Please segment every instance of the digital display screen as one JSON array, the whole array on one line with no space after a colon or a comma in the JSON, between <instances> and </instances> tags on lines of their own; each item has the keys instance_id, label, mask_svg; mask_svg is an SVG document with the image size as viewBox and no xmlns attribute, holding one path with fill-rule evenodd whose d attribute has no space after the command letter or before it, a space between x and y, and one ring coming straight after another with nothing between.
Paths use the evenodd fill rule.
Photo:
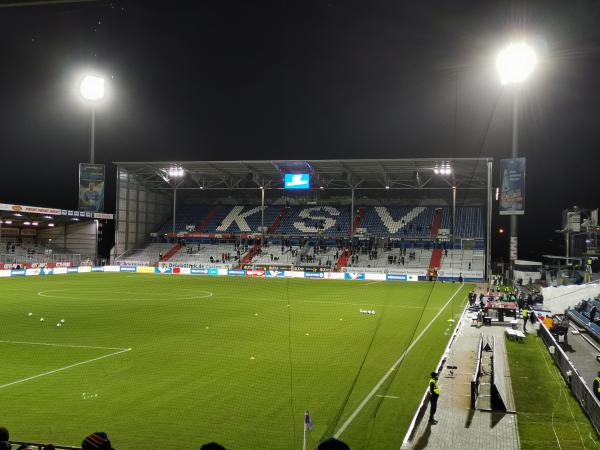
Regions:
<instances>
[{"instance_id":1,"label":"digital display screen","mask_svg":"<svg viewBox=\"0 0 600 450\"><path fill-rule=\"evenodd\" d=\"M285 174L284 179L284 185L285 189L310 189L310 174L306 173L301 174Z\"/></svg>"}]
</instances>

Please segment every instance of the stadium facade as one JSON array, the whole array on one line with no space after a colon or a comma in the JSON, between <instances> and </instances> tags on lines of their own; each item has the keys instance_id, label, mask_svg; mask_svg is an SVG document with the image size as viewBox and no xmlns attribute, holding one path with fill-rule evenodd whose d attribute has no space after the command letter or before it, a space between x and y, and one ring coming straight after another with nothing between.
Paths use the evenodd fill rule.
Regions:
<instances>
[{"instance_id":1,"label":"stadium facade","mask_svg":"<svg viewBox=\"0 0 600 450\"><path fill-rule=\"evenodd\" d=\"M418 159L210 161L117 162L117 184L115 245L112 257L119 264L141 264L192 267L285 269L380 272L411 271L425 276L431 268L447 276L483 279L490 273L490 244L493 159L489 158L461 158L439 159Z\"/></svg>"}]
</instances>

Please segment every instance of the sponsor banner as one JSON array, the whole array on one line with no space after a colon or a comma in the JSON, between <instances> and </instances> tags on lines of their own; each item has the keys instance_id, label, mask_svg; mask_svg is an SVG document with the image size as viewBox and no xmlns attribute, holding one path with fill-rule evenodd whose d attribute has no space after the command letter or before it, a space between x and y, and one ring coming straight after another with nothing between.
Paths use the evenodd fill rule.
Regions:
<instances>
[{"instance_id":1,"label":"sponsor banner","mask_svg":"<svg viewBox=\"0 0 600 450\"><path fill-rule=\"evenodd\" d=\"M90 266L81 266L78 268L78 272L81 273L88 273L92 271L92 267Z\"/></svg>"},{"instance_id":2,"label":"sponsor banner","mask_svg":"<svg viewBox=\"0 0 600 450\"><path fill-rule=\"evenodd\" d=\"M2 236L5 237L15 237L19 236L19 228L2 226Z\"/></svg>"},{"instance_id":3,"label":"sponsor banner","mask_svg":"<svg viewBox=\"0 0 600 450\"><path fill-rule=\"evenodd\" d=\"M344 273L344 279L351 280L365 280L365 275L364 273L360 273L346 272L348 273Z\"/></svg>"},{"instance_id":4,"label":"sponsor banner","mask_svg":"<svg viewBox=\"0 0 600 450\"><path fill-rule=\"evenodd\" d=\"M44 271L42 270L44 269L26 269L26 276L40 275L40 270ZM44 272L43 274L45 274Z\"/></svg>"},{"instance_id":5,"label":"sponsor banner","mask_svg":"<svg viewBox=\"0 0 600 450\"><path fill-rule=\"evenodd\" d=\"M49 262L51 263L26 263L22 264L18 263L0 263L0 270L18 269L17 268L18 265L19 269L40 268L67 267L71 265L69 262L61 263L55 263Z\"/></svg>"},{"instance_id":6,"label":"sponsor banner","mask_svg":"<svg viewBox=\"0 0 600 450\"><path fill-rule=\"evenodd\" d=\"M151 266L137 266L137 268L136 272L139 273L154 273L155 271L155 267Z\"/></svg>"},{"instance_id":7,"label":"sponsor banner","mask_svg":"<svg viewBox=\"0 0 600 450\"><path fill-rule=\"evenodd\" d=\"M92 267L92 272L104 272L104 267Z\"/></svg>"},{"instance_id":8,"label":"sponsor banner","mask_svg":"<svg viewBox=\"0 0 600 450\"><path fill-rule=\"evenodd\" d=\"M268 270L265 272L266 276L267 277L285 277L285 271Z\"/></svg>"},{"instance_id":9,"label":"sponsor banner","mask_svg":"<svg viewBox=\"0 0 600 450\"><path fill-rule=\"evenodd\" d=\"M180 268L180 274L189 275L191 274L191 268Z\"/></svg>"},{"instance_id":10,"label":"sponsor banner","mask_svg":"<svg viewBox=\"0 0 600 450\"><path fill-rule=\"evenodd\" d=\"M136 272L137 266L120 266L120 272Z\"/></svg>"},{"instance_id":11,"label":"sponsor banner","mask_svg":"<svg viewBox=\"0 0 600 450\"><path fill-rule=\"evenodd\" d=\"M11 270L0 270L0 277L10 277L11 275Z\"/></svg>"},{"instance_id":12,"label":"sponsor banner","mask_svg":"<svg viewBox=\"0 0 600 450\"><path fill-rule=\"evenodd\" d=\"M524 215L525 195L526 158L514 158L512 159L503 159L500 161L501 175L501 184L499 210L500 215Z\"/></svg>"},{"instance_id":13,"label":"sponsor banner","mask_svg":"<svg viewBox=\"0 0 600 450\"><path fill-rule=\"evenodd\" d=\"M10 204L6 204L0 203L0 210L19 212L32 213L52 215L60 215L62 210L58 209L41 207L20 205Z\"/></svg>"},{"instance_id":14,"label":"sponsor banner","mask_svg":"<svg viewBox=\"0 0 600 450\"><path fill-rule=\"evenodd\" d=\"M22 229L21 230L21 236L36 236L37 234L37 229L33 228L24 228Z\"/></svg>"},{"instance_id":15,"label":"sponsor banner","mask_svg":"<svg viewBox=\"0 0 600 450\"><path fill-rule=\"evenodd\" d=\"M53 269L53 273L56 274L66 274L68 270L68 268L64 267L57 267Z\"/></svg>"},{"instance_id":16,"label":"sponsor banner","mask_svg":"<svg viewBox=\"0 0 600 450\"><path fill-rule=\"evenodd\" d=\"M208 275L208 269L192 268L191 270L191 274L194 275Z\"/></svg>"},{"instance_id":17,"label":"sponsor banner","mask_svg":"<svg viewBox=\"0 0 600 450\"><path fill-rule=\"evenodd\" d=\"M112 220L113 218L113 214L103 213L93 213L93 217L96 219L108 219Z\"/></svg>"},{"instance_id":18,"label":"sponsor banner","mask_svg":"<svg viewBox=\"0 0 600 450\"><path fill-rule=\"evenodd\" d=\"M310 173L300 173L294 174L290 173L286 173L284 176L284 189L310 189Z\"/></svg>"},{"instance_id":19,"label":"sponsor banner","mask_svg":"<svg viewBox=\"0 0 600 450\"><path fill-rule=\"evenodd\" d=\"M304 278L324 278L324 273L322 272L304 272Z\"/></svg>"},{"instance_id":20,"label":"sponsor banner","mask_svg":"<svg viewBox=\"0 0 600 450\"><path fill-rule=\"evenodd\" d=\"M329 279L345 279L345 275L344 273L336 272L324 272L324 278Z\"/></svg>"},{"instance_id":21,"label":"sponsor banner","mask_svg":"<svg viewBox=\"0 0 600 450\"><path fill-rule=\"evenodd\" d=\"M249 277L264 277L265 275L265 271L263 270L246 270L246 276Z\"/></svg>"},{"instance_id":22,"label":"sponsor banner","mask_svg":"<svg viewBox=\"0 0 600 450\"><path fill-rule=\"evenodd\" d=\"M104 272L119 272L121 267L122 266L104 266Z\"/></svg>"},{"instance_id":23,"label":"sponsor banner","mask_svg":"<svg viewBox=\"0 0 600 450\"><path fill-rule=\"evenodd\" d=\"M222 272L226 272L226 269L209 268L208 270L208 274L211 275L225 275L227 274Z\"/></svg>"},{"instance_id":24,"label":"sponsor banner","mask_svg":"<svg viewBox=\"0 0 600 450\"><path fill-rule=\"evenodd\" d=\"M387 274L386 276L386 280L395 281L408 281L408 275L406 274Z\"/></svg>"},{"instance_id":25,"label":"sponsor banner","mask_svg":"<svg viewBox=\"0 0 600 450\"><path fill-rule=\"evenodd\" d=\"M26 274L26 270L12 270L11 272L11 276L25 276Z\"/></svg>"},{"instance_id":26,"label":"sponsor banner","mask_svg":"<svg viewBox=\"0 0 600 450\"><path fill-rule=\"evenodd\" d=\"M173 274L180 274L181 272L181 268L179 267L172 267L171 269Z\"/></svg>"},{"instance_id":27,"label":"sponsor banner","mask_svg":"<svg viewBox=\"0 0 600 450\"><path fill-rule=\"evenodd\" d=\"M86 212L101 212L104 207L104 189L105 167L103 164L93 164L79 163L79 197L78 210ZM86 217L92 216L87 214Z\"/></svg>"},{"instance_id":28,"label":"sponsor banner","mask_svg":"<svg viewBox=\"0 0 600 450\"><path fill-rule=\"evenodd\" d=\"M365 275L365 279L368 280L373 280L382 281L387 279L386 274L378 273L366 273Z\"/></svg>"},{"instance_id":29,"label":"sponsor banner","mask_svg":"<svg viewBox=\"0 0 600 450\"><path fill-rule=\"evenodd\" d=\"M518 259L518 237L514 236L510 236L510 260L513 262Z\"/></svg>"},{"instance_id":30,"label":"sponsor banner","mask_svg":"<svg viewBox=\"0 0 600 450\"><path fill-rule=\"evenodd\" d=\"M154 270L155 273L165 274L169 274L172 273L172 269L163 265L159 266L161 267L155 267Z\"/></svg>"},{"instance_id":31,"label":"sponsor banner","mask_svg":"<svg viewBox=\"0 0 600 450\"><path fill-rule=\"evenodd\" d=\"M230 276L245 276L246 274L246 270L230 269L227 274Z\"/></svg>"},{"instance_id":32,"label":"sponsor banner","mask_svg":"<svg viewBox=\"0 0 600 450\"><path fill-rule=\"evenodd\" d=\"M67 273L79 273L78 267L71 267L67 268L66 274Z\"/></svg>"}]
</instances>

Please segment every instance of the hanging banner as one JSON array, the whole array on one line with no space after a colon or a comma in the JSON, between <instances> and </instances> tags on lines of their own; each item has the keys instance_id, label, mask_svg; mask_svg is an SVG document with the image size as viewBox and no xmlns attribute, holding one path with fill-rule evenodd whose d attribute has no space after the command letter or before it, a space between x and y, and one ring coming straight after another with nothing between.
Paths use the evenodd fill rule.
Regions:
<instances>
[{"instance_id":1,"label":"hanging banner","mask_svg":"<svg viewBox=\"0 0 600 450\"><path fill-rule=\"evenodd\" d=\"M516 158L512 159L503 159L500 161L501 173L501 183L499 213L501 215L523 215L525 203L525 184L526 162L526 158Z\"/></svg>"},{"instance_id":2,"label":"hanging banner","mask_svg":"<svg viewBox=\"0 0 600 450\"><path fill-rule=\"evenodd\" d=\"M104 203L104 192L105 166L102 164L92 164L79 163L79 211L98 212L103 211Z\"/></svg>"}]
</instances>

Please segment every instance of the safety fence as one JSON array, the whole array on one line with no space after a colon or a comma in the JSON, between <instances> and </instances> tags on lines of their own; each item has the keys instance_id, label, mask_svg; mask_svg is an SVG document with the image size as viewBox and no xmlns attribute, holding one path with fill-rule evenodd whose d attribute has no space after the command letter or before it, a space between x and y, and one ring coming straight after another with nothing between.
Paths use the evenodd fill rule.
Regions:
<instances>
[{"instance_id":1,"label":"safety fence","mask_svg":"<svg viewBox=\"0 0 600 450\"><path fill-rule=\"evenodd\" d=\"M539 328L539 335L547 347L567 384L578 401L599 435L600 435L600 403L596 398L588 385L576 369L574 365L549 331L543 324Z\"/></svg>"},{"instance_id":2,"label":"safety fence","mask_svg":"<svg viewBox=\"0 0 600 450\"><path fill-rule=\"evenodd\" d=\"M483 335L480 335L478 346L477 355L477 360L473 375L471 382L471 410L476 408L477 401L479 394L479 383L481 371L482 358L483 344Z\"/></svg>"}]
</instances>

